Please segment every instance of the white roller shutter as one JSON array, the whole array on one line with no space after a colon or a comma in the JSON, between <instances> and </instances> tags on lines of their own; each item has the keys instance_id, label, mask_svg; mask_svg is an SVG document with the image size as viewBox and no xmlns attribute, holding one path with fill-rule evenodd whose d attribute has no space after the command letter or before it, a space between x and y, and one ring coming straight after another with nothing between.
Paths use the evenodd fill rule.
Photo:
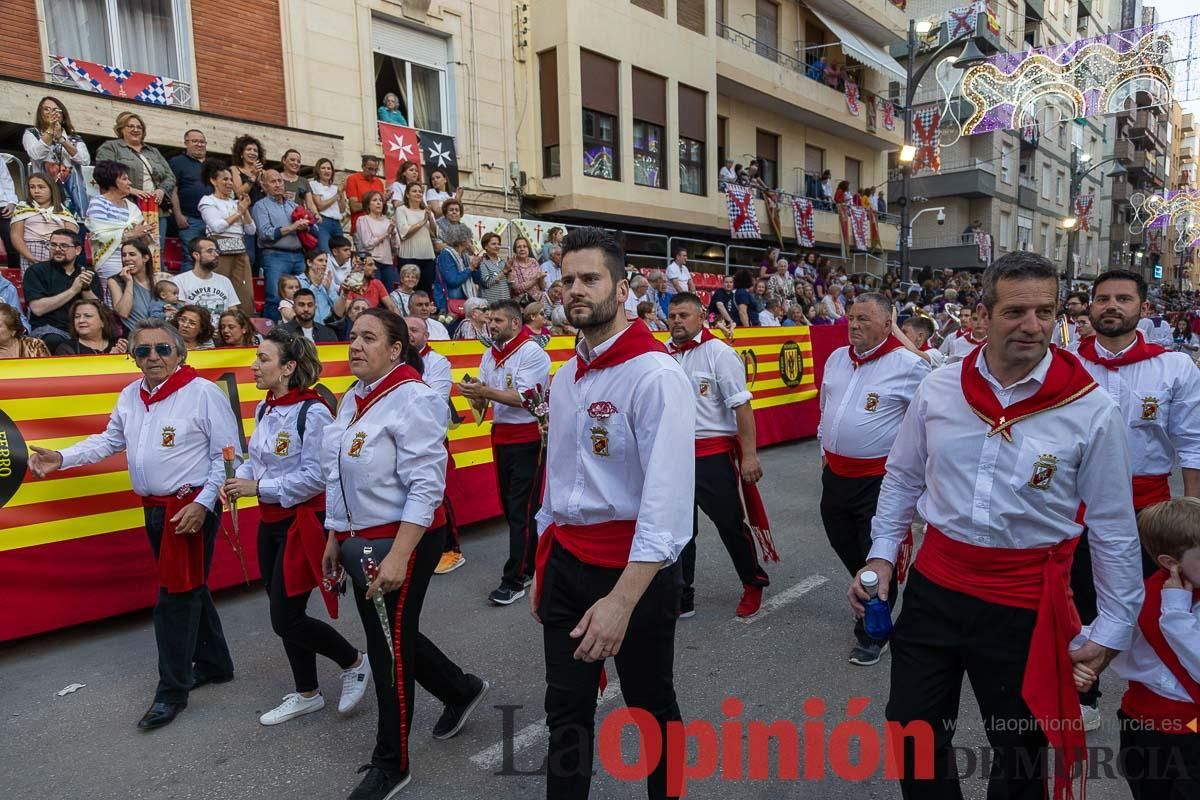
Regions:
<instances>
[{"instance_id":1,"label":"white roller shutter","mask_svg":"<svg viewBox=\"0 0 1200 800\"><path fill-rule=\"evenodd\" d=\"M446 69L447 53L447 40L443 37L373 16L372 21L372 46L374 51L399 59L442 69Z\"/></svg>"}]
</instances>

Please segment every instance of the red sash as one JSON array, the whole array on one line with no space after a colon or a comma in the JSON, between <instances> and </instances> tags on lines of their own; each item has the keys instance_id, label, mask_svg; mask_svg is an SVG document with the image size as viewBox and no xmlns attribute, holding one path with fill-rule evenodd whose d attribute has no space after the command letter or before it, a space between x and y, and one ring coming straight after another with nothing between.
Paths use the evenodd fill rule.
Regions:
<instances>
[{"instance_id":1,"label":"red sash","mask_svg":"<svg viewBox=\"0 0 1200 800\"><path fill-rule=\"evenodd\" d=\"M369 527L357 530L353 535L365 539L377 539L394 538L397 534L400 522L398 521ZM335 536L339 542L350 538L352 534L348 531L335 531Z\"/></svg>"},{"instance_id":2,"label":"red sash","mask_svg":"<svg viewBox=\"0 0 1200 800\"><path fill-rule=\"evenodd\" d=\"M613 569L624 569L627 565L637 522L630 520L615 520L591 525L549 525L538 540L535 561L535 572L538 594L534 603L540 602L540 593L543 586L544 571L554 543L558 542L565 549L582 562L594 566Z\"/></svg>"},{"instance_id":3,"label":"red sash","mask_svg":"<svg viewBox=\"0 0 1200 800\"><path fill-rule=\"evenodd\" d=\"M1168 481L1170 475L1134 475L1132 479L1133 501L1135 513L1151 505L1170 500L1171 493Z\"/></svg>"},{"instance_id":4,"label":"red sash","mask_svg":"<svg viewBox=\"0 0 1200 800\"><path fill-rule=\"evenodd\" d=\"M503 445L520 444L540 441L541 437L539 426L535 420L527 423L492 423L491 436L493 445Z\"/></svg>"},{"instance_id":5,"label":"red sash","mask_svg":"<svg viewBox=\"0 0 1200 800\"><path fill-rule=\"evenodd\" d=\"M177 495L142 497L143 507L161 507L165 509L157 566L159 585L169 593L185 593L205 584L204 553L204 534L200 531L186 535L176 533L176 524L170 520L183 508L194 501L200 492L200 488L193 488L181 497ZM162 398L155 397L152 402Z\"/></svg>"},{"instance_id":6,"label":"red sash","mask_svg":"<svg viewBox=\"0 0 1200 800\"><path fill-rule=\"evenodd\" d=\"M575 379L577 383L588 371L607 368L621 364L637 356L652 352L667 353L666 349L645 325L634 325L630 324L604 352L589 362L585 362L576 354Z\"/></svg>"},{"instance_id":7,"label":"red sash","mask_svg":"<svg viewBox=\"0 0 1200 800\"><path fill-rule=\"evenodd\" d=\"M852 344L848 349L848 353L851 361L855 369L880 358L893 350L904 349L903 343L893 334L889 334L887 338L871 353L865 356L858 356Z\"/></svg>"},{"instance_id":8,"label":"red sash","mask_svg":"<svg viewBox=\"0 0 1200 800\"><path fill-rule=\"evenodd\" d=\"M746 511L749 524L761 551L763 560L768 562L780 560L772 538L769 520L757 485L743 480L739 480L742 501ZM718 454L731 454L736 469L740 478L741 473L742 453L740 441L736 436L722 436L697 439L695 445L695 455L697 459Z\"/></svg>"},{"instance_id":9,"label":"red sash","mask_svg":"<svg viewBox=\"0 0 1200 800\"><path fill-rule=\"evenodd\" d=\"M532 334L529 328L523 325L518 333L501 347L497 347L493 344L490 349L497 369L504 364L506 360L522 346L526 342L531 340Z\"/></svg>"},{"instance_id":10,"label":"red sash","mask_svg":"<svg viewBox=\"0 0 1200 800\"><path fill-rule=\"evenodd\" d=\"M325 509L325 499L323 493L289 509L276 504L259 502L260 518L268 523L292 520L285 538L283 573L285 590L288 596L293 597L315 589L321 589L321 595L331 619L338 619L338 600L334 593L324 591L322 587L322 561L326 543L326 531L317 514Z\"/></svg>"},{"instance_id":11,"label":"red sash","mask_svg":"<svg viewBox=\"0 0 1200 800\"><path fill-rule=\"evenodd\" d=\"M1095 335L1088 336L1080 341L1077 352L1079 356L1091 362L1105 367L1111 371L1116 371L1122 366L1137 363L1171 351L1157 344L1145 342L1141 332L1137 330L1135 343L1128 348L1123 354L1111 359L1100 357L1097 352Z\"/></svg>"},{"instance_id":12,"label":"red sash","mask_svg":"<svg viewBox=\"0 0 1200 800\"><path fill-rule=\"evenodd\" d=\"M1098 385L1079 361L1051 344L1051 362L1042 385L1033 396L1006 407L1001 406L990 385L976 367L984 348L977 347L964 358L961 370L961 385L964 397L971 409L989 428L988 436L1002 435L1006 441L1012 442L1011 428L1017 423L1040 413L1065 406L1096 389Z\"/></svg>"},{"instance_id":13,"label":"red sash","mask_svg":"<svg viewBox=\"0 0 1200 800\"><path fill-rule=\"evenodd\" d=\"M699 335L701 339L697 342L694 338L689 339L682 344L676 345L673 341L668 343L668 353L673 356L678 354L685 353L700 346L708 341L717 339L708 328L702 328Z\"/></svg>"},{"instance_id":14,"label":"red sash","mask_svg":"<svg viewBox=\"0 0 1200 800\"><path fill-rule=\"evenodd\" d=\"M1163 585L1170 574L1161 569L1145 581L1145 599L1138 618L1139 629L1154 653L1183 687L1193 702L1189 703L1165 698L1139 682L1131 682L1121 704L1121 710L1132 718L1152 723L1159 732L1170 734L1188 734L1196 731L1187 725L1200 717L1200 684L1185 669L1163 634L1160 625ZM1192 605L1200 600L1200 590L1193 590Z\"/></svg>"},{"instance_id":15,"label":"red sash","mask_svg":"<svg viewBox=\"0 0 1200 800\"><path fill-rule=\"evenodd\" d=\"M1066 539L1050 547L1019 549L976 546L950 538L930 524L914 566L936 585L992 603L1037 611L1020 694L1053 748L1059 762L1054 772L1054 798L1069 796L1073 764L1086 761L1086 744L1069 651L1070 642L1081 630L1080 620L1069 590L1071 563L1079 537Z\"/></svg>"},{"instance_id":16,"label":"red sash","mask_svg":"<svg viewBox=\"0 0 1200 800\"><path fill-rule=\"evenodd\" d=\"M191 365L183 364L158 387L156 392L152 395L146 389L143 383L139 388L139 395L147 410L154 404L162 401L200 376Z\"/></svg>"},{"instance_id":17,"label":"red sash","mask_svg":"<svg viewBox=\"0 0 1200 800\"><path fill-rule=\"evenodd\" d=\"M364 397L360 397L357 393L352 394L356 405L356 411L350 422L351 426L360 419L381 399L401 385L411 382L421 382L421 376L414 368L405 363L398 366L386 375L375 388Z\"/></svg>"},{"instance_id":18,"label":"red sash","mask_svg":"<svg viewBox=\"0 0 1200 800\"><path fill-rule=\"evenodd\" d=\"M844 456L825 450L824 454L830 470L839 477L848 478L878 477L885 475L887 455L876 458L856 458Z\"/></svg>"}]
</instances>

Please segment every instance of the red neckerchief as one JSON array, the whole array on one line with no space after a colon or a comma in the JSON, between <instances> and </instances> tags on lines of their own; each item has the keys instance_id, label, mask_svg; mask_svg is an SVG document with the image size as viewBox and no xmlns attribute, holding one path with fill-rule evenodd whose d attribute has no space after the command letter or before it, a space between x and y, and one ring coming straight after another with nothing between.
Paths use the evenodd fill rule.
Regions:
<instances>
[{"instance_id":1,"label":"red neckerchief","mask_svg":"<svg viewBox=\"0 0 1200 800\"><path fill-rule=\"evenodd\" d=\"M1172 649L1161 630L1160 623L1163 585L1170 574L1161 568L1145 581L1145 599L1138 620L1139 629L1157 656L1181 685L1194 703L1200 704L1200 683L1193 679L1183 666L1178 656ZM1200 602L1200 590L1193 590L1192 603Z\"/></svg>"},{"instance_id":2,"label":"red neckerchief","mask_svg":"<svg viewBox=\"0 0 1200 800\"><path fill-rule=\"evenodd\" d=\"M379 384L364 397L354 394L356 410L350 424L357 422L376 402L396 388L404 383L421 381L421 376L414 368L407 364L402 364L394 369L383 378Z\"/></svg>"},{"instance_id":3,"label":"red neckerchief","mask_svg":"<svg viewBox=\"0 0 1200 800\"><path fill-rule=\"evenodd\" d=\"M1111 358L1104 358L1098 355L1096 347L1096 338L1094 334L1081 340L1077 352L1079 356L1093 363L1103 366L1112 371L1116 371L1122 366L1140 362L1171 351L1157 344L1146 342L1139 330L1134 343L1121 355Z\"/></svg>"},{"instance_id":4,"label":"red neckerchief","mask_svg":"<svg viewBox=\"0 0 1200 800\"><path fill-rule=\"evenodd\" d=\"M427 343L420 352L420 357L425 358L431 351L432 353L432 349Z\"/></svg>"},{"instance_id":5,"label":"red neckerchief","mask_svg":"<svg viewBox=\"0 0 1200 800\"><path fill-rule=\"evenodd\" d=\"M673 356L683 353L696 348L710 340L717 340L707 327L702 329L699 335L700 339L698 342L693 338L689 339L682 344L677 345L672 341L667 344L669 354Z\"/></svg>"},{"instance_id":6,"label":"red neckerchief","mask_svg":"<svg viewBox=\"0 0 1200 800\"><path fill-rule=\"evenodd\" d=\"M293 388L276 398L272 393L268 392L265 401L267 410L280 406L288 406L310 400L314 400L325 404L324 399L313 388L301 389Z\"/></svg>"},{"instance_id":7,"label":"red neckerchief","mask_svg":"<svg viewBox=\"0 0 1200 800\"><path fill-rule=\"evenodd\" d=\"M183 364L159 386L153 395L145 389L144 383L139 388L140 397L148 412L151 405L164 400L199 376L196 370L189 365Z\"/></svg>"},{"instance_id":8,"label":"red neckerchief","mask_svg":"<svg viewBox=\"0 0 1200 800\"><path fill-rule=\"evenodd\" d=\"M985 340L975 338L972 331L965 331L961 327L956 333L956 338L964 338L973 345L981 345Z\"/></svg>"},{"instance_id":9,"label":"red neckerchief","mask_svg":"<svg viewBox=\"0 0 1200 800\"><path fill-rule=\"evenodd\" d=\"M666 348L649 330L645 325L634 325L630 324L617 338L606 351L589 362L585 362L576 354L576 366L575 379L577 383L590 370L603 369L621 364L635 357L647 353L656 352L667 353Z\"/></svg>"},{"instance_id":10,"label":"red neckerchief","mask_svg":"<svg viewBox=\"0 0 1200 800\"><path fill-rule=\"evenodd\" d=\"M989 426L988 437L1000 434L1008 441L1012 442L1011 427L1018 422L1042 412L1062 407L1086 395L1099 386L1080 362L1055 346L1050 344L1051 361L1042 385L1033 396L1007 407L1001 406L992 389L977 367L977 362L984 348L979 347L973 350L963 359L961 385L965 400L977 416Z\"/></svg>"},{"instance_id":11,"label":"red neckerchief","mask_svg":"<svg viewBox=\"0 0 1200 800\"><path fill-rule=\"evenodd\" d=\"M497 368L503 365L506 360L518 349L526 342L531 340L532 334L528 327L523 325L518 333L501 347L494 345L491 346L491 351Z\"/></svg>"},{"instance_id":12,"label":"red neckerchief","mask_svg":"<svg viewBox=\"0 0 1200 800\"><path fill-rule=\"evenodd\" d=\"M927 339L919 348L921 352L926 352L932 349Z\"/></svg>"},{"instance_id":13,"label":"red neckerchief","mask_svg":"<svg viewBox=\"0 0 1200 800\"><path fill-rule=\"evenodd\" d=\"M870 354L865 356L859 356L855 351L852 344L848 349L849 357L855 369L856 369L881 357L894 350L903 349L905 345L893 334L889 334L887 338Z\"/></svg>"}]
</instances>

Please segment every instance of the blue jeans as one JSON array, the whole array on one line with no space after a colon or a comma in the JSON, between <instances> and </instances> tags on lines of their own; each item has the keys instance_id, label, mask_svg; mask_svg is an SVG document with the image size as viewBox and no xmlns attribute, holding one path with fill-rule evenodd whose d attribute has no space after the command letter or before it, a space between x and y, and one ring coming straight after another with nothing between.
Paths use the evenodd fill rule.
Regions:
<instances>
[{"instance_id":1,"label":"blue jeans","mask_svg":"<svg viewBox=\"0 0 1200 800\"><path fill-rule=\"evenodd\" d=\"M178 230L178 236L183 250L185 263L190 262L189 248L192 241L206 233L206 227L202 218L196 217L187 217L188 228Z\"/></svg>"},{"instance_id":2,"label":"blue jeans","mask_svg":"<svg viewBox=\"0 0 1200 800\"><path fill-rule=\"evenodd\" d=\"M399 273L393 263L389 262L385 262L375 259L377 273L376 277L381 281L389 293L399 284Z\"/></svg>"},{"instance_id":3,"label":"blue jeans","mask_svg":"<svg viewBox=\"0 0 1200 800\"><path fill-rule=\"evenodd\" d=\"M261 274L261 267L259 261L259 251L257 245L257 237L253 234L244 234L243 238L246 248L246 252L251 265L251 273L255 278Z\"/></svg>"},{"instance_id":4,"label":"blue jeans","mask_svg":"<svg viewBox=\"0 0 1200 800\"><path fill-rule=\"evenodd\" d=\"M318 247L321 251L329 252L330 248L329 243L332 237L344 235L340 221L323 215L322 214L317 232L319 242Z\"/></svg>"},{"instance_id":5,"label":"blue jeans","mask_svg":"<svg viewBox=\"0 0 1200 800\"><path fill-rule=\"evenodd\" d=\"M292 251L263 248L259 251L265 282L265 316L276 321L280 319L278 309L279 300L278 291L278 283L281 277L288 275L303 275L305 264L303 254L298 250Z\"/></svg>"}]
</instances>

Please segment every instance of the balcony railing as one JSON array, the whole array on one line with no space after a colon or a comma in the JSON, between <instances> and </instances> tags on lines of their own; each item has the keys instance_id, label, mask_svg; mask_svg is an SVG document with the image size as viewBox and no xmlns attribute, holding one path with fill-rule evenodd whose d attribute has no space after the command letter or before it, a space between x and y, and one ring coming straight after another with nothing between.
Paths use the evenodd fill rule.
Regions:
<instances>
[{"instance_id":1,"label":"balcony railing","mask_svg":"<svg viewBox=\"0 0 1200 800\"><path fill-rule=\"evenodd\" d=\"M937 236L915 237L912 244L912 249L927 249L949 247L976 246L975 234L946 234Z\"/></svg>"},{"instance_id":2,"label":"balcony railing","mask_svg":"<svg viewBox=\"0 0 1200 800\"><path fill-rule=\"evenodd\" d=\"M972 158L959 161L943 161L940 170L934 175L943 175L978 170L992 175L996 174L995 161ZM897 168L889 170L888 181L898 181L902 179L902 170ZM930 177L928 176L916 176L920 177Z\"/></svg>"},{"instance_id":3,"label":"balcony railing","mask_svg":"<svg viewBox=\"0 0 1200 800\"><path fill-rule=\"evenodd\" d=\"M170 78L173 85L173 101L170 107L193 108L193 95L191 83L175 78ZM47 75L50 83L75 88L79 86L65 67L55 59L48 59Z\"/></svg>"}]
</instances>

